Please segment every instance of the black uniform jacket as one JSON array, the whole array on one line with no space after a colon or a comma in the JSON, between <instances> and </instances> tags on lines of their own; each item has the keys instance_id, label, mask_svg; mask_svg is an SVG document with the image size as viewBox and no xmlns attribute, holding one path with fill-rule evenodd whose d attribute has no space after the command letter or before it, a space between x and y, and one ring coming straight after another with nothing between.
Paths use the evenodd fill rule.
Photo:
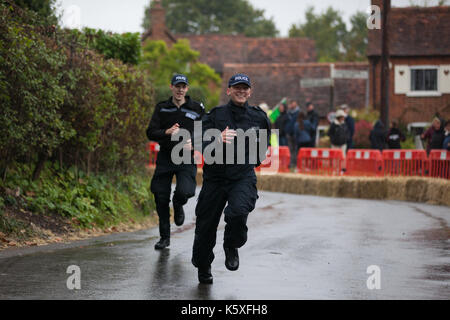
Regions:
<instances>
[{"instance_id":1,"label":"black uniform jacket","mask_svg":"<svg viewBox=\"0 0 450 320\"><path fill-rule=\"evenodd\" d=\"M223 164L213 163L208 164L205 158L204 173L204 178L218 180L222 179L235 180L255 175L254 168L260 165L265 158L265 155L270 142L270 122L265 112L260 107L249 106L247 102L244 107L234 105L231 100L227 105L219 106L213 109L203 117L202 126L203 134L209 129L217 129L221 132L227 128L236 130L241 128L245 133L250 129L255 131L257 139L245 138L245 162L242 164L236 164L238 159L236 137L233 142L234 152L234 160L233 164L226 164L226 145L212 139L212 141L203 141L202 147L204 152L206 147L213 143L221 146L223 155ZM261 129L267 130L267 141L264 143L259 143L261 133ZM250 148L250 144L257 144L257 154L254 153L255 147ZM265 150L261 150L265 145ZM257 160L255 165L255 159Z\"/></svg>"},{"instance_id":2,"label":"black uniform jacket","mask_svg":"<svg viewBox=\"0 0 450 320\"><path fill-rule=\"evenodd\" d=\"M165 134L165 131L177 123L179 124L181 128L187 129L193 136L194 125L194 121L201 121L204 114L204 105L193 100L188 96L186 96L186 102L179 108L172 102L172 97L166 101L163 101L157 104L151 120L146 133L149 140L158 142L160 145L160 152L162 152L170 155L173 147L179 143L178 141L171 141L171 136Z\"/></svg>"}]
</instances>

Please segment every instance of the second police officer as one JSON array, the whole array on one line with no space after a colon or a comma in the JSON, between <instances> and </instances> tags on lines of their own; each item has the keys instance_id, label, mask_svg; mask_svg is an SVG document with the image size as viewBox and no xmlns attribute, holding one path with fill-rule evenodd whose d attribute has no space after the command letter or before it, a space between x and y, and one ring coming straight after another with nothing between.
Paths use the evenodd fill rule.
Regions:
<instances>
[{"instance_id":1,"label":"second police officer","mask_svg":"<svg viewBox=\"0 0 450 320\"><path fill-rule=\"evenodd\" d=\"M203 154L205 158L205 164L203 170L203 183L195 211L196 217L196 223L192 262L194 266L198 268L198 278L200 283L210 284L214 281L211 272L211 265L214 259L213 249L216 243L216 232L223 211L224 212L226 225L225 229L223 246L226 258L225 267L231 271L237 270L239 266L238 248L242 247L247 241L247 220L249 213L253 211L258 197L257 193L255 169L264 159L270 137L270 122L265 112L258 107L249 106L248 101L252 91L250 79L247 75L237 74L230 79L227 91L230 100L227 105L216 107L203 117L202 126L203 133L214 128L218 135L216 140L209 142L203 140ZM252 157L250 143L258 143L258 139L254 141L246 140L245 147L245 163L234 162L208 163L206 148L213 142L224 155L228 152L227 145L234 149L234 161L241 156L235 146L239 128L245 132L266 130L267 136L267 141L259 144L262 151L258 150L258 159L253 163L248 160Z\"/></svg>"},{"instance_id":2,"label":"second police officer","mask_svg":"<svg viewBox=\"0 0 450 320\"><path fill-rule=\"evenodd\" d=\"M184 213L183 206L187 203L188 199L195 196L197 167L192 159L191 164L174 164L171 157L172 149L179 143L171 140L172 135L176 135L180 129L187 129L192 135L194 128L194 121L200 121L204 114L204 109L203 104L196 102L186 95L189 89L188 79L185 75L177 74L172 77L170 88L173 95L167 100L157 104L148 128L147 133L149 140L158 142L160 145L160 150L157 157L156 168L151 183L151 191L154 195L159 222L160 241L155 245L155 249L160 250L170 246L170 201L172 180L174 175L176 176L176 187L172 201L174 210L174 221L177 226L181 226L184 222ZM193 155L190 146L187 150Z\"/></svg>"}]
</instances>

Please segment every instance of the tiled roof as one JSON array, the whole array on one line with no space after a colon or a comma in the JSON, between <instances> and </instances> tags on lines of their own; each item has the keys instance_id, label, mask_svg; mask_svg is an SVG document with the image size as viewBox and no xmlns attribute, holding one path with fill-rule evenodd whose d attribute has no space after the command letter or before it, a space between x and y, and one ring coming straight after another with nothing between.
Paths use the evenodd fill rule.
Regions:
<instances>
[{"instance_id":1,"label":"tiled roof","mask_svg":"<svg viewBox=\"0 0 450 320\"><path fill-rule=\"evenodd\" d=\"M176 35L176 38L185 38L189 40L192 48L200 52L200 61L209 65L219 72L223 72L223 65L227 63L264 63L268 62L279 63L290 63L315 62L317 57L315 47L315 41L303 38L251 38L240 35L228 35L208 34L206 35Z\"/></svg>"}]
</instances>

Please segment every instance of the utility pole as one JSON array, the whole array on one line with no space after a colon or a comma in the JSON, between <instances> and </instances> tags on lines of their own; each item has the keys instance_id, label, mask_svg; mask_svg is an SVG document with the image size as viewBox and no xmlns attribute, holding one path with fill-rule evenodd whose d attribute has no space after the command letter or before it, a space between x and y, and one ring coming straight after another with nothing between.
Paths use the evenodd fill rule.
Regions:
<instances>
[{"instance_id":1,"label":"utility pole","mask_svg":"<svg viewBox=\"0 0 450 320\"><path fill-rule=\"evenodd\" d=\"M384 124L386 129L389 125L389 93L390 95L389 86L389 74L390 76L389 67L389 17L391 6L391 0L383 0L382 19L382 54L381 58L382 62L381 69L381 83L380 87L381 93L381 104L380 117Z\"/></svg>"}]
</instances>

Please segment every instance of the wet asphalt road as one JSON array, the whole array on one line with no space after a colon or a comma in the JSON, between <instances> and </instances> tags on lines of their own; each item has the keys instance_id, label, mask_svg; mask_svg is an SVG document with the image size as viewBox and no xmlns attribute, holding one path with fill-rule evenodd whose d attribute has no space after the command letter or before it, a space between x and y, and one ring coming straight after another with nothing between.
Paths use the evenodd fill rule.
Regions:
<instances>
[{"instance_id":1,"label":"wet asphalt road","mask_svg":"<svg viewBox=\"0 0 450 320\"><path fill-rule=\"evenodd\" d=\"M170 249L159 252L152 249L158 238L157 228L135 233L113 235L67 245L57 245L0 252L0 299L182 299L257 300L338 299L450 299L450 251L449 230L450 212L449 207L443 207L393 201L376 201L328 198L260 192L256 210L249 216L249 242L240 250L241 268L235 272L226 271L222 246L224 223L220 224L215 252L216 258L212 266L214 285L198 285L196 269L190 263L194 231L194 210L196 198L190 200L185 209L187 216L185 224L182 228L172 227L172 237ZM69 276L66 272L69 265L78 265L81 271L81 290L69 290L65 284ZM367 268L373 264L380 268L380 289L369 290L367 286Z\"/></svg>"}]
</instances>

